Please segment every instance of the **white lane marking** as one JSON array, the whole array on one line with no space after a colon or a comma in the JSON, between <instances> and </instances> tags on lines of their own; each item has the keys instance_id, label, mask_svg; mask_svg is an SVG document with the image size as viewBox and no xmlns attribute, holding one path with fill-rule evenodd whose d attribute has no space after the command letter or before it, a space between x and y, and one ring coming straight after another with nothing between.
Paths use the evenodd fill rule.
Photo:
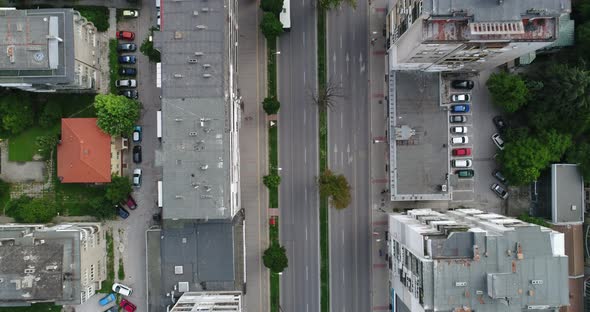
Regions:
<instances>
[{"instance_id":1,"label":"white lane marking","mask_svg":"<svg viewBox=\"0 0 590 312\"><path fill-rule=\"evenodd\" d=\"M307 188L305 188L304 193L305 201L307 201L308 195Z\"/></svg>"},{"instance_id":2,"label":"white lane marking","mask_svg":"<svg viewBox=\"0 0 590 312\"><path fill-rule=\"evenodd\" d=\"M306 311L309 312L309 304L306 304Z\"/></svg>"},{"instance_id":3,"label":"white lane marking","mask_svg":"<svg viewBox=\"0 0 590 312\"><path fill-rule=\"evenodd\" d=\"M345 278L345 271L343 267L342 272L342 281L344 284Z\"/></svg>"},{"instance_id":4,"label":"white lane marking","mask_svg":"<svg viewBox=\"0 0 590 312\"><path fill-rule=\"evenodd\" d=\"M348 74L349 72L349 66L350 58L348 52L346 54L346 68Z\"/></svg>"},{"instance_id":5,"label":"white lane marking","mask_svg":"<svg viewBox=\"0 0 590 312\"><path fill-rule=\"evenodd\" d=\"M341 123L340 121L341 124L341 128L343 129L343 113L341 113L340 116L341 117L340 119Z\"/></svg>"},{"instance_id":6,"label":"white lane marking","mask_svg":"<svg viewBox=\"0 0 590 312\"><path fill-rule=\"evenodd\" d=\"M304 149L304 163L307 163L307 151L305 146Z\"/></svg>"},{"instance_id":7,"label":"white lane marking","mask_svg":"<svg viewBox=\"0 0 590 312\"><path fill-rule=\"evenodd\" d=\"M305 86L306 82L306 73L307 72L303 71L303 83Z\"/></svg>"},{"instance_id":8,"label":"white lane marking","mask_svg":"<svg viewBox=\"0 0 590 312\"><path fill-rule=\"evenodd\" d=\"M343 38L341 33L339 39L340 45L340 49L344 48L343 47Z\"/></svg>"},{"instance_id":9,"label":"white lane marking","mask_svg":"<svg viewBox=\"0 0 590 312\"><path fill-rule=\"evenodd\" d=\"M363 63L363 59L362 52L359 56L360 71L361 75L365 70L365 64Z\"/></svg>"},{"instance_id":10,"label":"white lane marking","mask_svg":"<svg viewBox=\"0 0 590 312\"><path fill-rule=\"evenodd\" d=\"M333 148L335 154L336 153L338 152L337 144L334 144L334 150Z\"/></svg>"},{"instance_id":11,"label":"white lane marking","mask_svg":"<svg viewBox=\"0 0 590 312\"><path fill-rule=\"evenodd\" d=\"M343 162L344 156L344 154L345 153L341 152L341 163L340 161L342 168L343 166L344 160Z\"/></svg>"},{"instance_id":12,"label":"white lane marking","mask_svg":"<svg viewBox=\"0 0 590 312\"><path fill-rule=\"evenodd\" d=\"M304 111L304 126L306 123L306 110L305 107L303 113Z\"/></svg>"},{"instance_id":13,"label":"white lane marking","mask_svg":"<svg viewBox=\"0 0 590 312\"><path fill-rule=\"evenodd\" d=\"M302 0L302 6L305 7L305 0Z\"/></svg>"},{"instance_id":14,"label":"white lane marking","mask_svg":"<svg viewBox=\"0 0 590 312\"><path fill-rule=\"evenodd\" d=\"M344 246L344 230L342 230L341 241L342 246Z\"/></svg>"},{"instance_id":15,"label":"white lane marking","mask_svg":"<svg viewBox=\"0 0 590 312\"><path fill-rule=\"evenodd\" d=\"M305 239L307 242L308 238L308 229L306 226L305 231Z\"/></svg>"},{"instance_id":16,"label":"white lane marking","mask_svg":"<svg viewBox=\"0 0 590 312\"><path fill-rule=\"evenodd\" d=\"M306 266L306 280L310 279L309 278L309 268L310 267Z\"/></svg>"},{"instance_id":17,"label":"white lane marking","mask_svg":"<svg viewBox=\"0 0 590 312\"><path fill-rule=\"evenodd\" d=\"M305 36L305 32L302 32L303 40L302 38L303 42L303 46L305 47L305 41L306 43Z\"/></svg>"},{"instance_id":18,"label":"white lane marking","mask_svg":"<svg viewBox=\"0 0 590 312\"><path fill-rule=\"evenodd\" d=\"M336 73L336 54L334 51L333 58L333 72Z\"/></svg>"}]
</instances>

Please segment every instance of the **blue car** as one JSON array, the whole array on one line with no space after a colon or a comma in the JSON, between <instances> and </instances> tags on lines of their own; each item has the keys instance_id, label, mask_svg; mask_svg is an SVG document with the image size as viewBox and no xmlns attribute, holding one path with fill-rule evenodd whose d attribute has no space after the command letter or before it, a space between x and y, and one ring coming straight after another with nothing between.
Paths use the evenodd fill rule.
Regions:
<instances>
[{"instance_id":1,"label":"blue car","mask_svg":"<svg viewBox=\"0 0 590 312\"><path fill-rule=\"evenodd\" d=\"M129 212L127 210L122 207L118 205L116 205L117 214L123 219L127 219L129 216Z\"/></svg>"},{"instance_id":2,"label":"blue car","mask_svg":"<svg viewBox=\"0 0 590 312\"><path fill-rule=\"evenodd\" d=\"M112 302L116 300L115 294L111 293L99 300L99 304L102 306L105 306Z\"/></svg>"},{"instance_id":3,"label":"blue car","mask_svg":"<svg viewBox=\"0 0 590 312\"><path fill-rule=\"evenodd\" d=\"M132 55L123 55L119 56L118 60L120 64L135 64L136 62L136 56Z\"/></svg>"},{"instance_id":4,"label":"blue car","mask_svg":"<svg viewBox=\"0 0 590 312\"><path fill-rule=\"evenodd\" d=\"M451 112L454 113L465 113L470 111L470 107L469 104L458 104L456 105L452 105L451 108Z\"/></svg>"}]
</instances>

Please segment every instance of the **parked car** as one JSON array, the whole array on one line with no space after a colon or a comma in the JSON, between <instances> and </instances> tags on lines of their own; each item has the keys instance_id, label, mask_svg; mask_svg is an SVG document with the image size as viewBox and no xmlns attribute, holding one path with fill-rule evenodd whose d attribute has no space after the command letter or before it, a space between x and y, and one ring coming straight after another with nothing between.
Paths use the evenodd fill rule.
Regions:
<instances>
[{"instance_id":1,"label":"parked car","mask_svg":"<svg viewBox=\"0 0 590 312\"><path fill-rule=\"evenodd\" d=\"M120 306L126 312L135 312L137 308L134 304L130 302L126 299L123 299L120 303L119 307Z\"/></svg>"},{"instance_id":2,"label":"parked car","mask_svg":"<svg viewBox=\"0 0 590 312\"><path fill-rule=\"evenodd\" d=\"M492 140L497 147L501 150L505 149L504 148L504 142L500 135L501 134L496 133L491 136Z\"/></svg>"},{"instance_id":3,"label":"parked car","mask_svg":"<svg viewBox=\"0 0 590 312\"><path fill-rule=\"evenodd\" d=\"M112 307L102 312L118 312L118 308L115 306L113 307Z\"/></svg>"},{"instance_id":4,"label":"parked car","mask_svg":"<svg viewBox=\"0 0 590 312\"><path fill-rule=\"evenodd\" d=\"M121 68L119 69L119 73L120 75L131 76L136 76L137 74L137 70L134 68Z\"/></svg>"},{"instance_id":5,"label":"parked car","mask_svg":"<svg viewBox=\"0 0 590 312\"><path fill-rule=\"evenodd\" d=\"M135 210L137 208L137 204L135 200L130 193L125 201L126 206L130 209L133 210Z\"/></svg>"},{"instance_id":6,"label":"parked car","mask_svg":"<svg viewBox=\"0 0 590 312\"><path fill-rule=\"evenodd\" d=\"M451 86L456 89L458 89L471 90L474 86L474 82L471 80L454 80L451 82Z\"/></svg>"},{"instance_id":7,"label":"parked car","mask_svg":"<svg viewBox=\"0 0 590 312\"><path fill-rule=\"evenodd\" d=\"M506 199L509 195L509 193L500 185L496 183L493 183L491 187L492 191L498 196L503 199Z\"/></svg>"},{"instance_id":8,"label":"parked car","mask_svg":"<svg viewBox=\"0 0 590 312\"><path fill-rule=\"evenodd\" d=\"M133 132L132 137L133 142L141 142L142 138L142 127L138 125L137 124L134 128Z\"/></svg>"},{"instance_id":9,"label":"parked car","mask_svg":"<svg viewBox=\"0 0 590 312\"><path fill-rule=\"evenodd\" d=\"M460 178L469 178L474 177L474 170L470 169L463 169L455 171L455 174Z\"/></svg>"},{"instance_id":10,"label":"parked car","mask_svg":"<svg viewBox=\"0 0 590 312\"><path fill-rule=\"evenodd\" d=\"M452 94L450 100L451 98L451 102L469 102L471 98L469 93L462 93L460 94Z\"/></svg>"},{"instance_id":11,"label":"parked car","mask_svg":"<svg viewBox=\"0 0 590 312\"><path fill-rule=\"evenodd\" d=\"M136 90L121 90L120 92L119 90L119 95L122 95L128 98L133 99L138 99L138 91Z\"/></svg>"},{"instance_id":12,"label":"parked car","mask_svg":"<svg viewBox=\"0 0 590 312\"><path fill-rule=\"evenodd\" d=\"M118 215L123 219L127 219L129 216L130 215L128 211L119 205L117 204L115 207Z\"/></svg>"},{"instance_id":13,"label":"parked car","mask_svg":"<svg viewBox=\"0 0 590 312\"><path fill-rule=\"evenodd\" d=\"M135 64L136 62L136 56L132 55L123 55L119 56L118 60L120 64Z\"/></svg>"},{"instance_id":14,"label":"parked car","mask_svg":"<svg viewBox=\"0 0 590 312\"><path fill-rule=\"evenodd\" d=\"M122 52L132 52L136 51L137 47L136 44L132 43L122 43L124 44L119 44L117 47L117 51Z\"/></svg>"},{"instance_id":15,"label":"parked car","mask_svg":"<svg viewBox=\"0 0 590 312\"><path fill-rule=\"evenodd\" d=\"M505 184L507 184L507 180L503 175L500 170L497 169L492 172L492 174L493 176L502 183Z\"/></svg>"},{"instance_id":16,"label":"parked car","mask_svg":"<svg viewBox=\"0 0 590 312\"><path fill-rule=\"evenodd\" d=\"M141 185L141 182L142 170L138 168L136 168L135 170L134 168L132 180L133 182L133 186L138 187L142 186Z\"/></svg>"},{"instance_id":17,"label":"parked car","mask_svg":"<svg viewBox=\"0 0 590 312\"><path fill-rule=\"evenodd\" d=\"M451 115L449 118L450 123L463 123L467 122L467 117L464 115Z\"/></svg>"},{"instance_id":18,"label":"parked car","mask_svg":"<svg viewBox=\"0 0 590 312\"><path fill-rule=\"evenodd\" d=\"M116 297L114 293L111 293L106 296L100 299L99 302L100 306L105 306L112 302L116 300Z\"/></svg>"},{"instance_id":19,"label":"parked car","mask_svg":"<svg viewBox=\"0 0 590 312\"><path fill-rule=\"evenodd\" d=\"M451 133L456 134L466 134L467 132L467 127L461 126L454 126L450 128Z\"/></svg>"},{"instance_id":20,"label":"parked car","mask_svg":"<svg viewBox=\"0 0 590 312\"><path fill-rule=\"evenodd\" d=\"M124 296L130 296L132 293L132 289L129 287L125 285L118 283L114 283L112 286L112 291L118 294L120 294Z\"/></svg>"},{"instance_id":21,"label":"parked car","mask_svg":"<svg viewBox=\"0 0 590 312\"><path fill-rule=\"evenodd\" d=\"M134 40L135 36L134 32L128 31L118 31L116 34L117 39L124 40Z\"/></svg>"},{"instance_id":22,"label":"parked car","mask_svg":"<svg viewBox=\"0 0 590 312\"><path fill-rule=\"evenodd\" d=\"M137 81L134 79L123 79L121 80L116 80L115 85L117 87L124 87L133 88L137 87Z\"/></svg>"},{"instance_id":23,"label":"parked car","mask_svg":"<svg viewBox=\"0 0 590 312\"><path fill-rule=\"evenodd\" d=\"M452 150L452 155L455 156L470 156L471 154L471 148L456 148Z\"/></svg>"},{"instance_id":24,"label":"parked car","mask_svg":"<svg viewBox=\"0 0 590 312\"><path fill-rule=\"evenodd\" d=\"M133 148L132 155L134 164L135 163L141 163L142 161L142 151L141 146L137 145L136 144Z\"/></svg>"},{"instance_id":25,"label":"parked car","mask_svg":"<svg viewBox=\"0 0 590 312\"><path fill-rule=\"evenodd\" d=\"M139 16L139 11L137 10L123 10L122 15L124 17L133 17L135 18Z\"/></svg>"},{"instance_id":26,"label":"parked car","mask_svg":"<svg viewBox=\"0 0 590 312\"><path fill-rule=\"evenodd\" d=\"M504 120L501 116L496 116L494 117L493 118L493 122L497 129L500 133L504 131L505 130L507 126L505 121Z\"/></svg>"},{"instance_id":27,"label":"parked car","mask_svg":"<svg viewBox=\"0 0 590 312\"><path fill-rule=\"evenodd\" d=\"M451 161L452 167L457 168L470 168L472 165L472 160L470 159L455 159Z\"/></svg>"},{"instance_id":28,"label":"parked car","mask_svg":"<svg viewBox=\"0 0 590 312\"><path fill-rule=\"evenodd\" d=\"M468 137L466 136L462 136L460 137L452 137L451 140L451 144L454 145L464 144L468 144Z\"/></svg>"},{"instance_id":29,"label":"parked car","mask_svg":"<svg viewBox=\"0 0 590 312\"><path fill-rule=\"evenodd\" d=\"M160 10L158 10L157 13L157 27L159 28L161 24L161 17Z\"/></svg>"},{"instance_id":30,"label":"parked car","mask_svg":"<svg viewBox=\"0 0 590 312\"><path fill-rule=\"evenodd\" d=\"M469 104L459 104L457 105L452 105L451 108L451 112L454 113L466 113L470 111L470 109Z\"/></svg>"}]
</instances>

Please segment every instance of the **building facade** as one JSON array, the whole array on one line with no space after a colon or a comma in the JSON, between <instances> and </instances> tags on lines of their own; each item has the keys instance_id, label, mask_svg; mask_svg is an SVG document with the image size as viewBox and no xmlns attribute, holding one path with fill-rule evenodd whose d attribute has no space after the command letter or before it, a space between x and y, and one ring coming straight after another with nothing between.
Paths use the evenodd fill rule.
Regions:
<instances>
[{"instance_id":1,"label":"building facade","mask_svg":"<svg viewBox=\"0 0 590 312\"><path fill-rule=\"evenodd\" d=\"M393 311L454 311L487 311L492 312L534 310L551 311L568 305L568 258L565 254L564 234L553 230L496 214L490 214L474 209L461 209L441 213L426 209L415 209L403 214L389 214L388 243L389 279Z\"/></svg>"},{"instance_id":2,"label":"building facade","mask_svg":"<svg viewBox=\"0 0 590 312\"><path fill-rule=\"evenodd\" d=\"M101 51L108 46L107 37L97 33L96 27L73 9L38 9L34 10L0 10L0 33L5 40L0 45L0 86L22 89L27 91L40 92L70 91L75 90L96 92L100 86L103 72L107 72L104 67L109 65L100 63Z\"/></svg>"},{"instance_id":3,"label":"building facade","mask_svg":"<svg viewBox=\"0 0 590 312\"><path fill-rule=\"evenodd\" d=\"M488 1L474 0L440 1L410 0L402 0L391 3L386 22L386 32L389 61L392 70L458 71L479 71L493 68L550 45L558 39L560 15L569 15L571 9L570 0L528 0L514 1L492 0Z\"/></svg>"}]
</instances>

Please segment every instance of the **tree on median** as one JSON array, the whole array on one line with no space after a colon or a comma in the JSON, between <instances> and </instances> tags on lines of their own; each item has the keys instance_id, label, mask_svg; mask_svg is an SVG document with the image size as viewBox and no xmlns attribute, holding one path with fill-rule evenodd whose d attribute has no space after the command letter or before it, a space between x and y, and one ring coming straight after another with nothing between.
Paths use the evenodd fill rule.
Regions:
<instances>
[{"instance_id":1,"label":"tree on median","mask_svg":"<svg viewBox=\"0 0 590 312\"><path fill-rule=\"evenodd\" d=\"M266 12L270 12L274 14L278 17L282 10L283 6L283 0L261 0L260 4L260 8L264 11Z\"/></svg>"},{"instance_id":2,"label":"tree on median","mask_svg":"<svg viewBox=\"0 0 590 312\"><path fill-rule=\"evenodd\" d=\"M98 119L98 125L104 132L114 136L124 135L128 135L133 131L133 127L139 116L140 109L139 102L122 96L111 94L104 95L100 94L95 97L94 104Z\"/></svg>"},{"instance_id":3,"label":"tree on median","mask_svg":"<svg viewBox=\"0 0 590 312\"><path fill-rule=\"evenodd\" d=\"M288 265L288 260L285 247L277 243L272 243L270 247L265 250L263 256L263 261L264 265L268 268L274 273L279 273L283 271Z\"/></svg>"},{"instance_id":4,"label":"tree on median","mask_svg":"<svg viewBox=\"0 0 590 312\"><path fill-rule=\"evenodd\" d=\"M281 179L281 177L275 172L273 172L269 174L264 176L263 179L263 183L269 188L276 188L280 185Z\"/></svg>"},{"instance_id":5,"label":"tree on median","mask_svg":"<svg viewBox=\"0 0 590 312\"><path fill-rule=\"evenodd\" d=\"M337 209L343 209L349 206L351 199L351 194L350 190L351 188L345 176L341 174L336 176L330 169L325 169L318 178L318 182L320 190L320 195L330 197L332 206Z\"/></svg>"},{"instance_id":6,"label":"tree on median","mask_svg":"<svg viewBox=\"0 0 590 312\"><path fill-rule=\"evenodd\" d=\"M276 97L272 96L270 97L266 97L263 101L263 108L265 112L269 115L277 114L280 108L280 103L277 99Z\"/></svg>"},{"instance_id":7,"label":"tree on median","mask_svg":"<svg viewBox=\"0 0 590 312\"><path fill-rule=\"evenodd\" d=\"M311 98L312 96L312 102L319 107L320 110L325 110L334 108L336 104L336 100L343 97L342 90L338 85L331 80L325 85L319 87L317 93L312 93Z\"/></svg>"},{"instance_id":8,"label":"tree on median","mask_svg":"<svg viewBox=\"0 0 590 312\"><path fill-rule=\"evenodd\" d=\"M283 33L283 25L275 14L271 12L264 12L262 20L260 24L260 28L263 34L267 40L271 40L277 37Z\"/></svg>"}]
</instances>

